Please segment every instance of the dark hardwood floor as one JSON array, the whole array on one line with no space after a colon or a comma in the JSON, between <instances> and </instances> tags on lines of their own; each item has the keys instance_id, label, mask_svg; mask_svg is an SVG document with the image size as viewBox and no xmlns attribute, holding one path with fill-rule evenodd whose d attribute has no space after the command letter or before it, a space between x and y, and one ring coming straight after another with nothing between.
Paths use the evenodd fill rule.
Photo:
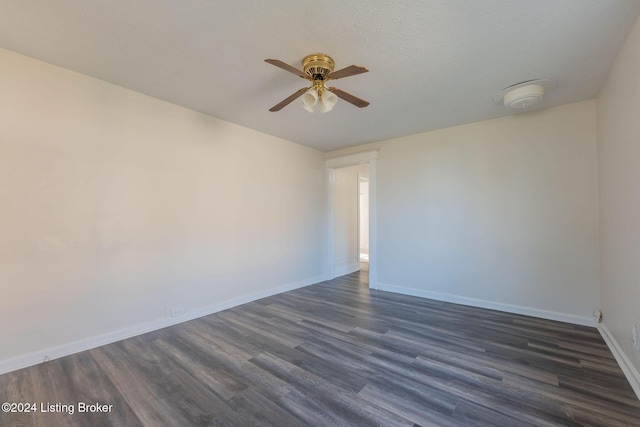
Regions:
<instances>
[{"instance_id":1,"label":"dark hardwood floor","mask_svg":"<svg viewBox=\"0 0 640 427\"><path fill-rule=\"evenodd\" d=\"M368 290L367 273L363 271L244 305L189 322L0 376L0 402L37 403L37 413L0 413L0 426L338 426L471 426L640 426L640 403L596 329L383 292ZM112 405L109 413L81 412L79 403Z\"/></svg>"}]
</instances>

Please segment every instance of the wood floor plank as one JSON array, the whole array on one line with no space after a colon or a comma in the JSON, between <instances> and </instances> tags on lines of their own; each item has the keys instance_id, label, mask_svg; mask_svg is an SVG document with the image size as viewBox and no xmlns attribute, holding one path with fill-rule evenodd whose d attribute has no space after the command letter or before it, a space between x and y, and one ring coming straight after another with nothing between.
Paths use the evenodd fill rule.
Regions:
<instances>
[{"instance_id":1,"label":"wood floor plank","mask_svg":"<svg viewBox=\"0 0 640 427\"><path fill-rule=\"evenodd\" d=\"M366 270L270 297L167 328L0 376L0 399L7 402L68 403L95 401L115 406L111 413L0 413L0 426L279 426L507 426L640 426L640 402L597 329L368 289Z\"/></svg>"},{"instance_id":2,"label":"wood floor plank","mask_svg":"<svg viewBox=\"0 0 640 427\"><path fill-rule=\"evenodd\" d=\"M151 379L146 378L142 373L125 359L119 359L119 353L114 352L114 345L91 350L91 354L110 378L136 415L141 423L145 426L155 425L159 426L174 425L186 425L187 421L176 411L175 407L169 404L156 394Z\"/></svg>"},{"instance_id":3,"label":"wood floor plank","mask_svg":"<svg viewBox=\"0 0 640 427\"><path fill-rule=\"evenodd\" d=\"M362 401L356 394L350 393L335 386L321 378L271 355L267 353L263 353L252 359L251 362L271 372L290 383L295 384L298 389L312 396L317 402L321 402L325 406L324 413L331 414L333 419L344 419L348 425L369 425L377 423L390 426L403 426L412 425L408 421L390 411L372 406L362 405Z\"/></svg>"},{"instance_id":4,"label":"wood floor plank","mask_svg":"<svg viewBox=\"0 0 640 427\"><path fill-rule=\"evenodd\" d=\"M70 389L67 398L73 401L80 397L84 403L93 404L98 403L112 405L106 417L100 413L89 413L83 425L102 426L112 426L133 427L142 425L129 405L94 359L89 352L82 352L67 358L59 359L66 381Z\"/></svg>"},{"instance_id":5,"label":"wood floor plank","mask_svg":"<svg viewBox=\"0 0 640 427\"><path fill-rule=\"evenodd\" d=\"M162 351L166 356L171 358L184 369L191 374L194 378L198 378L200 382L212 392L216 394L225 400L231 399L247 389L248 385L215 364L212 364L210 358L200 357L191 348L180 347L164 340L155 340L154 345Z\"/></svg>"},{"instance_id":6,"label":"wood floor plank","mask_svg":"<svg viewBox=\"0 0 640 427\"><path fill-rule=\"evenodd\" d=\"M421 400L418 402L412 399L408 399L386 384L379 385L375 382L371 382L364 387L358 394L362 399L380 407L397 413L416 424L428 426L441 426L446 427L459 425L451 416L455 405L451 405L453 408L450 413L444 413ZM448 409L445 405L445 410Z\"/></svg>"},{"instance_id":7,"label":"wood floor plank","mask_svg":"<svg viewBox=\"0 0 640 427\"><path fill-rule=\"evenodd\" d=\"M35 403L35 392L39 386L40 379L36 377L34 382L31 381L32 376L38 372L33 366L32 368L19 370L6 375L0 375L0 401L3 403ZM35 413L30 411L28 412L11 412L2 410L0 413L0 426L41 426L44 420Z\"/></svg>"},{"instance_id":8,"label":"wood floor plank","mask_svg":"<svg viewBox=\"0 0 640 427\"><path fill-rule=\"evenodd\" d=\"M65 377L60 360L54 360L37 366L37 369L30 373L30 383L36 386L31 394L33 399L39 407L37 421L36 425L41 425L60 424L72 426L80 426L89 424L87 414L77 411L76 401L70 388L70 384L65 381Z\"/></svg>"}]
</instances>

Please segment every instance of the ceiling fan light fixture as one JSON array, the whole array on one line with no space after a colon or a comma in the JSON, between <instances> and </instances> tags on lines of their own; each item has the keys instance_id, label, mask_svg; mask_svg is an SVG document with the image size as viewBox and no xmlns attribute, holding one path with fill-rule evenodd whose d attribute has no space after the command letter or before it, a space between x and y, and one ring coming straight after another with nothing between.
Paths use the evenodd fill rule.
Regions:
<instances>
[{"instance_id":1,"label":"ceiling fan light fixture","mask_svg":"<svg viewBox=\"0 0 640 427\"><path fill-rule=\"evenodd\" d=\"M303 105L308 112L313 113L315 105L317 104L319 99L318 94L315 88L311 88L305 92L302 97Z\"/></svg>"},{"instance_id":2,"label":"ceiling fan light fixture","mask_svg":"<svg viewBox=\"0 0 640 427\"><path fill-rule=\"evenodd\" d=\"M316 104L320 104L320 109L323 113L331 111L339 98L359 108L369 106L368 102L340 89L333 87L328 88L325 83L330 80L334 80L369 72L364 66L351 65L334 72L335 63L332 58L327 55L318 53L306 56L302 62L304 72L282 61L275 59L265 59L266 62L305 79L311 83L311 87L301 88L268 110L272 112L277 112L298 98L302 97L304 109L312 113Z\"/></svg>"}]
</instances>

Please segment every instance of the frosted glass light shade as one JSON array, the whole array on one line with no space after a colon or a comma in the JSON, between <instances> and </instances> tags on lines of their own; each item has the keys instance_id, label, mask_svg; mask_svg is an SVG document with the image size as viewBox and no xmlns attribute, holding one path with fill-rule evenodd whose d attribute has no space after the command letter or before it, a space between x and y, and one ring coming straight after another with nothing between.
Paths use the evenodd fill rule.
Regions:
<instances>
[{"instance_id":1,"label":"frosted glass light shade","mask_svg":"<svg viewBox=\"0 0 640 427\"><path fill-rule=\"evenodd\" d=\"M314 109L313 108L318 102L318 96L317 92L313 87L306 92L304 93L302 97L303 105L305 109L306 110L312 113L313 113Z\"/></svg>"},{"instance_id":2,"label":"frosted glass light shade","mask_svg":"<svg viewBox=\"0 0 640 427\"><path fill-rule=\"evenodd\" d=\"M330 91L325 89L323 92L322 97L320 101L320 112L325 113L331 111L337 103L338 97L334 93Z\"/></svg>"}]
</instances>

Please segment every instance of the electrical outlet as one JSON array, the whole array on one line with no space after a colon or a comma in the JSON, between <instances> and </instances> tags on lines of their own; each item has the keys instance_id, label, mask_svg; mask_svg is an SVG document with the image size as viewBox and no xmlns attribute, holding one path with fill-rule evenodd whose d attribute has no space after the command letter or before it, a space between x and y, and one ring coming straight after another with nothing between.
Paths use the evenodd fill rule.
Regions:
<instances>
[{"instance_id":1,"label":"electrical outlet","mask_svg":"<svg viewBox=\"0 0 640 427\"><path fill-rule=\"evenodd\" d=\"M639 349L638 333L638 329L637 325L634 324L633 326L632 333L632 339L633 345L635 349Z\"/></svg>"},{"instance_id":2,"label":"electrical outlet","mask_svg":"<svg viewBox=\"0 0 640 427\"><path fill-rule=\"evenodd\" d=\"M177 306L167 306L166 309L166 316L172 318L178 317L183 315L184 314L184 310L183 306L179 306L175 305Z\"/></svg>"},{"instance_id":3,"label":"electrical outlet","mask_svg":"<svg viewBox=\"0 0 640 427\"><path fill-rule=\"evenodd\" d=\"M599 309L595 309L593 314L594 320L596 323L600 323L600 322L602 318L602 314L600 310Z\"/></svg>"}]
</instances>

